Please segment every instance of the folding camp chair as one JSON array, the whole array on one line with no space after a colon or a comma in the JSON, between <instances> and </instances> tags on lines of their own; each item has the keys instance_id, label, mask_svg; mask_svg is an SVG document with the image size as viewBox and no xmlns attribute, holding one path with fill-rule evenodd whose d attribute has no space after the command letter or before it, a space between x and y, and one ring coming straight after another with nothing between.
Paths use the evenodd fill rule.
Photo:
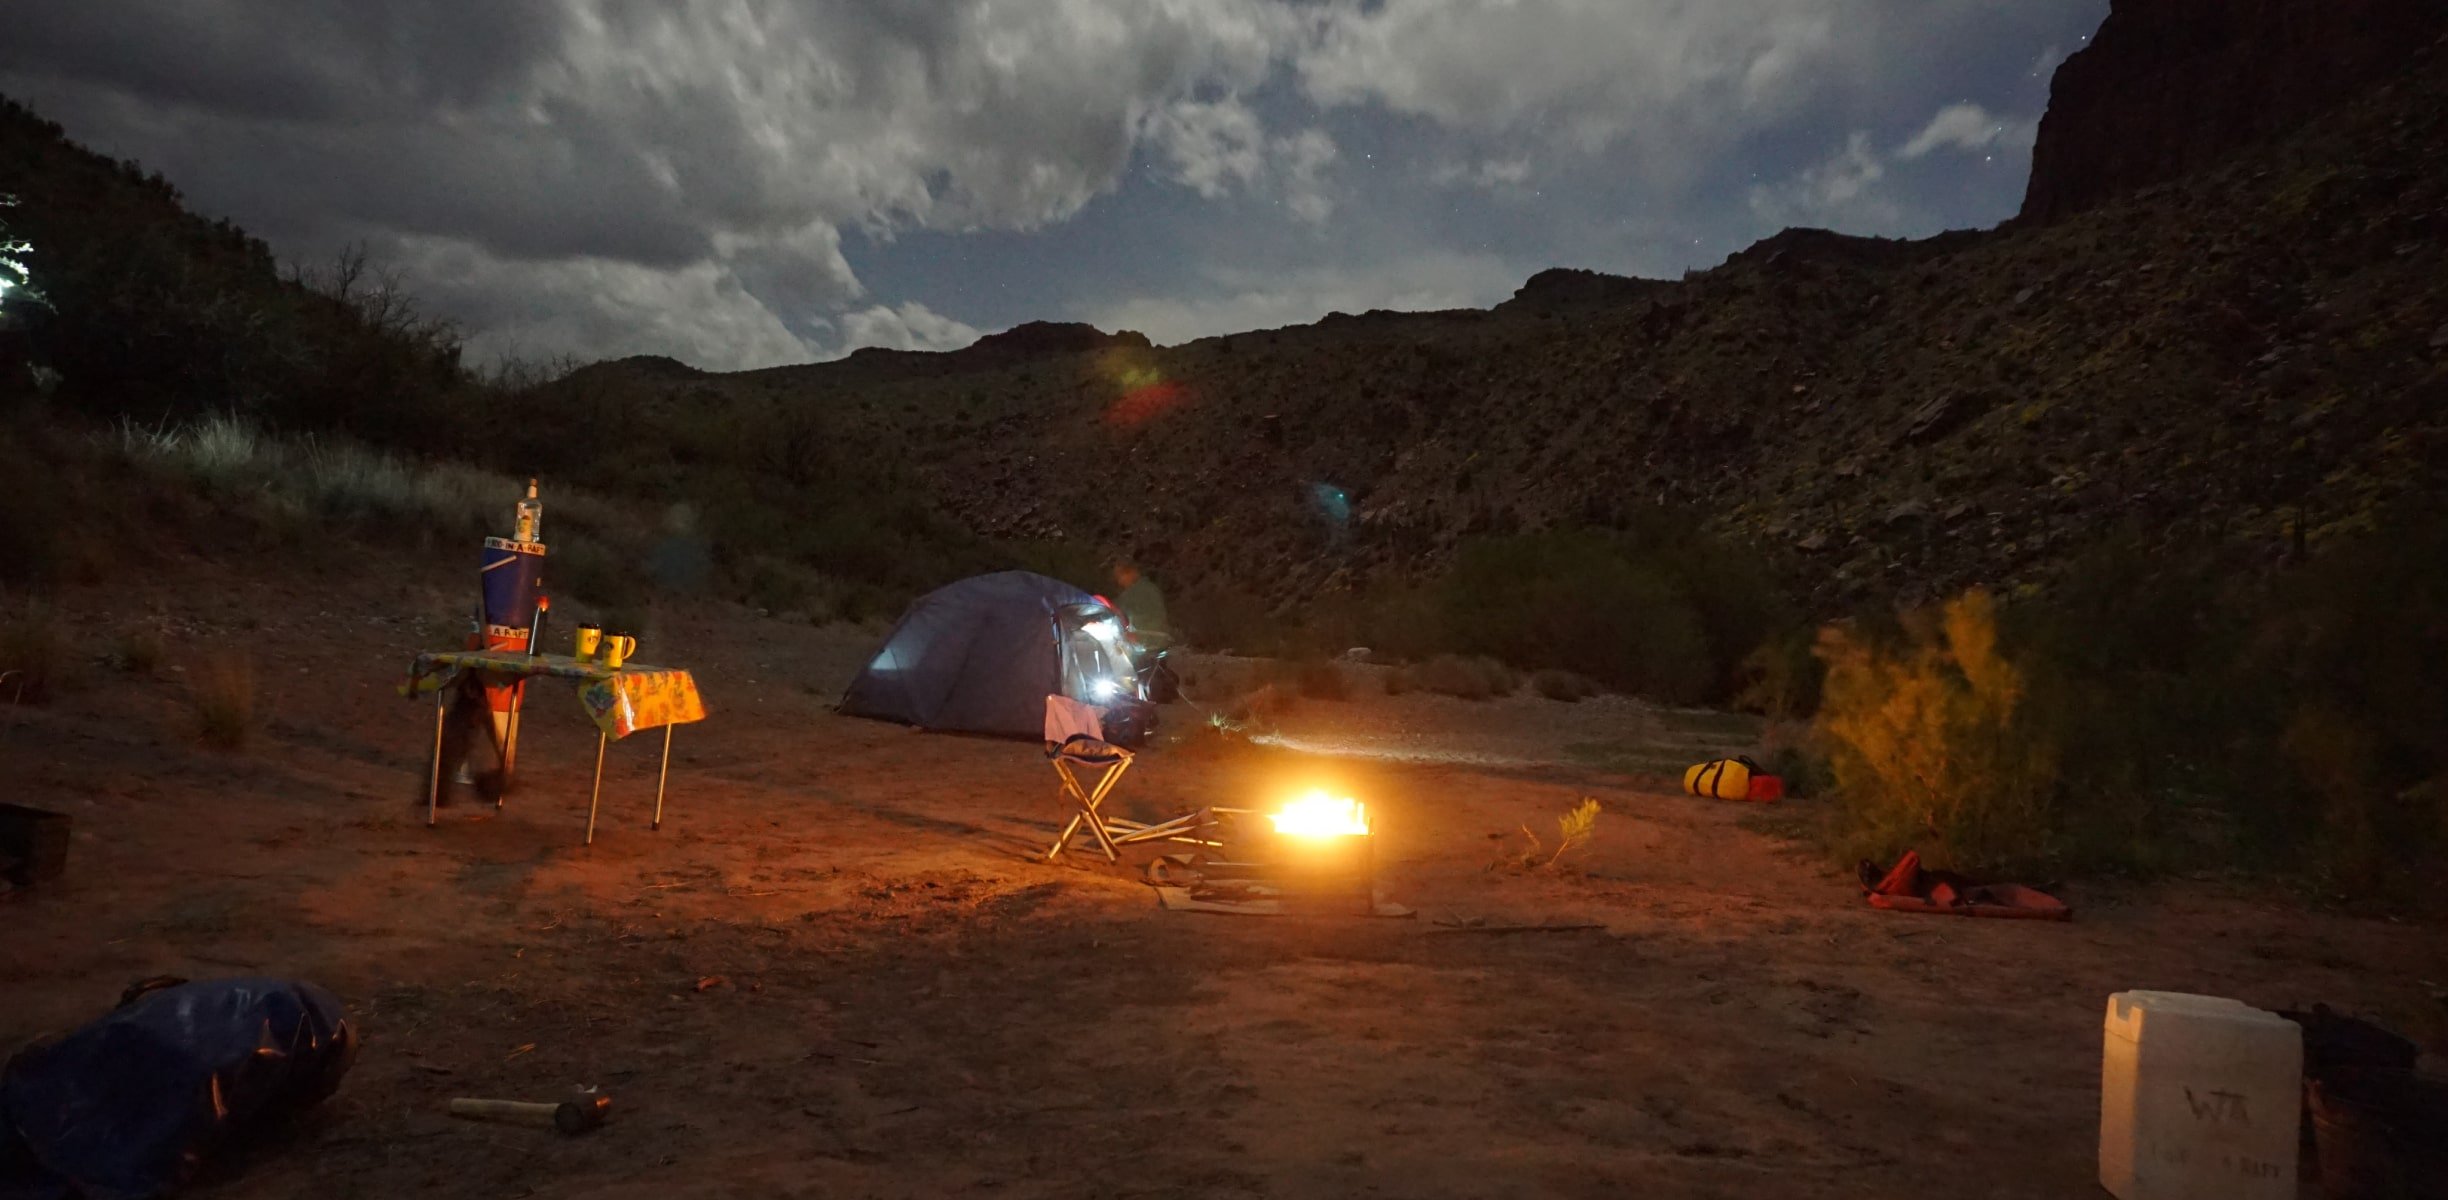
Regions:
<instances>
[{"instance_id":1,"label":"folding camp chair","mask_svg":"<svg viewBox=\"0 0 2448 1200\"><path fill-rule=\"evenodd\" d=\"M1059 778L1063 801L1074 810L1044 858L1050 862L1058 859L1084 825L1110 862L1119 862L1118 847L1148 841L1181 841L1208 844L1203 836L1214 820L1206 810L1151 825L1104 814L1101 807L1134 760L1133 752L1103 741L1100 715L1094 707L1063 696L1048 695L1044 733L1047 756Z\"/></svg>"}]
</instances>

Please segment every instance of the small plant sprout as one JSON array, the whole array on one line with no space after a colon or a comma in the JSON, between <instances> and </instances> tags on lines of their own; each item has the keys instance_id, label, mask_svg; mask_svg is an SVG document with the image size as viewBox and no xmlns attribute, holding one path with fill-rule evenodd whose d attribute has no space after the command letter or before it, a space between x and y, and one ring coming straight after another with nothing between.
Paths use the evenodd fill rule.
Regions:
<instances>
[{"instance_id":1,"label":"small plant sprout","mask_svg":"<svg viewBox=\"0 0 2448 1200\"><path fill-rule=\"evenodd\" d=\"M1548 861L1552 863L1566 852L1586 843L1593 834L1602 807L1596 798L1584 796L1576 807L1559 819L1559 845Z\"/></svg>"},{"instance_id":2,"label":"small plant sprout","mask_svg":"<svg viewBox=\"0 0 2448 1200\"><path fill-rule=\"evenodd\" d=\"M1559 842L1551 852L1526 823L1520 828L1527 847L1516 854L1508 854L1489 869L1500 867L1517 871L1526 871L1554 866L1565 853L1587 843L1593 834L1602 808L1597 798L1584 796L1574 808L1558 818Z\"/></svg>"}]
</instances>

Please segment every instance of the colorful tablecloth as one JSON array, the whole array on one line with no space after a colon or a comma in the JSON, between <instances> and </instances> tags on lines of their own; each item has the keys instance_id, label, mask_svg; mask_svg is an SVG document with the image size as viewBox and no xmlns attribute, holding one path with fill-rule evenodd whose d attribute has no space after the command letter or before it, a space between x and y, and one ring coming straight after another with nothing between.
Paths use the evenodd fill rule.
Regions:
<instances>
[{"instance_id":1,"label":"colorful tablecloth","mask_svg":"<svg viewBox=\"0 0 2448 1200\"><path fill-rule=\"evenodd\" d=\"M404 696L429 695L470 671L511 678L561 677L576 682L580 700L592 720L607 735L617 740L637 731L704 720L708 713L690 671L634 663L615 670L563 655L530 655L518 651L462 650L419 653L399 691Z\"/></svg>"}]
</instances>

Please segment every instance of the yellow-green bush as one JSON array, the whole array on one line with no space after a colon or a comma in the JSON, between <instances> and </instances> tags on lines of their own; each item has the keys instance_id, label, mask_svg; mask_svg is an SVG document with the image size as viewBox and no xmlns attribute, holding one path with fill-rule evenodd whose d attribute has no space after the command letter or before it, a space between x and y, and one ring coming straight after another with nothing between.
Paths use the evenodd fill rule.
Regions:
<instances>
[{"instance_id":1,"label":"yellow-green bush","mask_svg":"<svg viewBox=\"0 0 2448 1200\"><path fill-rule=\"evenodd\" d=\"M1975 866L2047 860L2059 850L2055 805L2060 749L2026 708L2024 673L2001 651L1995 600L1976 590L1911 621L1896 644L1883 645L1838 627L1825 631L1819 645L1828 671L1819 721L1839 794L1847 853L1884 860L1905 848L1918 848L1933 865Z\"/></svg>"}]
</instances>

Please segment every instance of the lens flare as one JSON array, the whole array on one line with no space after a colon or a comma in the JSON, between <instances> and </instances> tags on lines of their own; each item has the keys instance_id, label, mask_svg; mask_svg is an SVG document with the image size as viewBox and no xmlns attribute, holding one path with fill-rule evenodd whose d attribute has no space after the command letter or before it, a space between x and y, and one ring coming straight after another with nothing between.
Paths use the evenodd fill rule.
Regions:
<instances>
[{"instance_id":1,"label":"lens flare","mask_svg":"<svg viewBox=\"0 0 2448 1200\"><path fill-rule=\"evenodd\" d=\"M1352 515L1352 504L1348 490L1328 482L1317 482L1310 485L1310 498L1321 515L1338 528L1349 523Z\"/></svg>"}]
</instances>

